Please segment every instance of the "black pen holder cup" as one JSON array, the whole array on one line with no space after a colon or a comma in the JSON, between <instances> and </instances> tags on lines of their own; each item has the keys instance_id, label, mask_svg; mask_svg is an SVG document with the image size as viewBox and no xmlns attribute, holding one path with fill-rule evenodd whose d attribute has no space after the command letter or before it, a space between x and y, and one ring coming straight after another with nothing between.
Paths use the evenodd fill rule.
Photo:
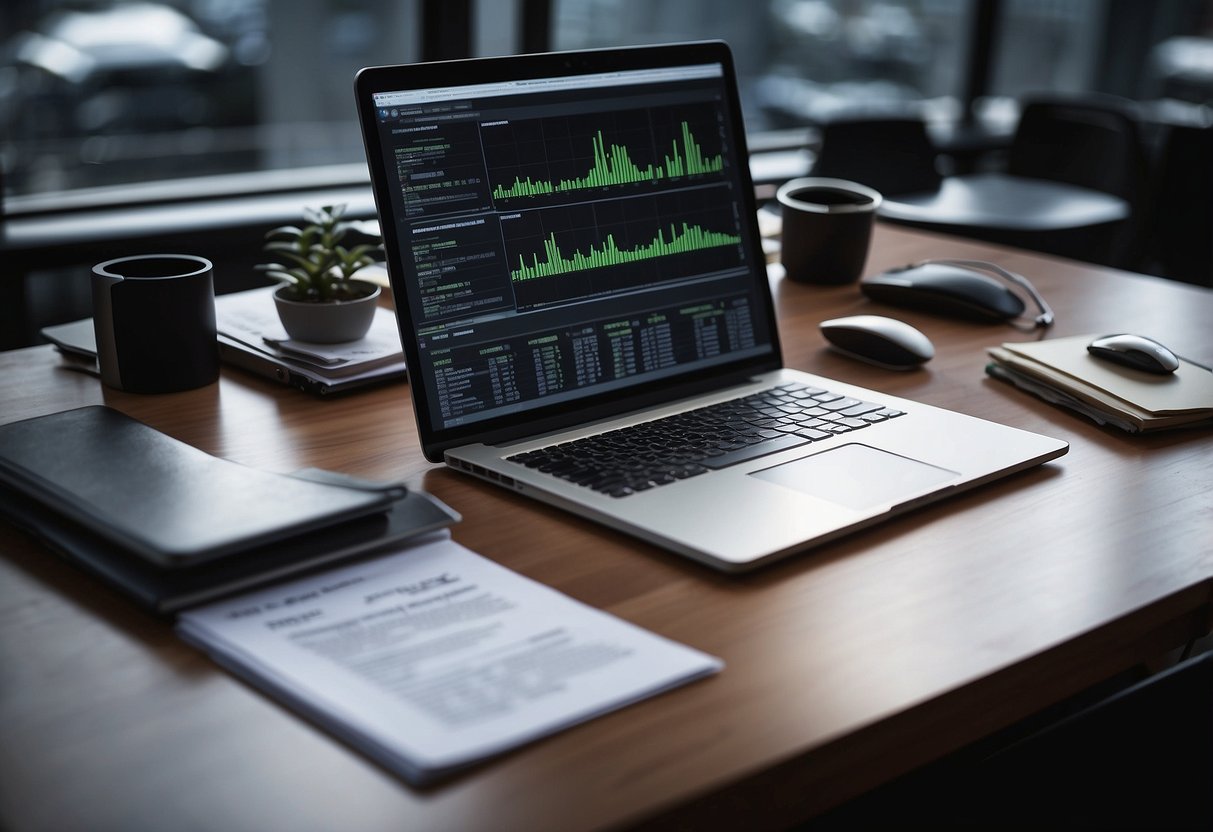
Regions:
<instances>
[{"instance_id":1,"label":"black pen holder cup","mask_svg":"<svg viewBox=\"0 0 1213 832\"><path fill-rule=\"evenodd\" d=\"M132 393L166 393L198 388L217 381L219 366L213 282L213 266L209 260L193 255L165 254L122 257L94 265L91 282L98 364L104 385Z\"/></svg>"},{"instance_id":2,"label":"black pen holder cup","mask_svg":"<svg viewBox=\"0 0 1213 832\"><path fill-rule=\"evenodd\" d=\"M782 216L781 261L789 278L802 283L838 285L859 280L867 259L875 215L882 202L882 195L870 187L847 180L811 177L791 180L779 188L777 196Z\"/></svg>"}]
</instances>

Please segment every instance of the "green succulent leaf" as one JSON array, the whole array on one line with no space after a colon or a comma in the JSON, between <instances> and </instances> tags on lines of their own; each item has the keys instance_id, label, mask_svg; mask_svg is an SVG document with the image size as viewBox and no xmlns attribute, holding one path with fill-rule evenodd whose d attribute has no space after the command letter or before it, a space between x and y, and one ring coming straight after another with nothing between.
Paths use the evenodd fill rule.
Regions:
<instances>
[{"instance_id":1,"label":"green succulent leaf","mask_svg":"<svg viewBox=\"0 0 1213 832\"><path fill-rule=\"evenodd\" d=\"M357 222L341 221L348 206L342 204L303 208L303 215L308 224L303 227L281 226L266 233L263 250L281 262L256 266L272 279L293 284L293 295L296 299L322 301L356 296L358 292L347 280L362 268L376 262L372 254L383 250L381 237L362 231ZM350 231L375 241L348 249L339 244Z\"/></svg>"},{"instance_id":2,"label":"green succulent leaf","mask_svg":"<svg viewBox=\"0 0 1213 832\"><path fill-rule=\"evenodd\" d=\"M263 250L267 252L281 252L296 253L300 250L297 242L288 242L277 240L279 241L271 241L264 244Z\"/></svg>"},{"instance_id":3,"label":"green succulent leaf","mask_svg":"<svg viewBox=\"0 0 1213 832\"><path fill-rule=\"evenodd\" d=\"M264 272L273 280L287 284L297 285L307 282L297 274L274 267L263 268L263 266L256 267Z\"/></svg>"},{"instance_id":4,"label":"green succulent leaf","mask_svg":"<svg viewBox=\"0 0 1213 832\"><path fill-rule=\"evenodd\" d=\"M270 240L282 238L297 239L301 236L303 232L300 228L293 226L282 226L266 232L265 239Z\"/></svg>"}]
</instances>

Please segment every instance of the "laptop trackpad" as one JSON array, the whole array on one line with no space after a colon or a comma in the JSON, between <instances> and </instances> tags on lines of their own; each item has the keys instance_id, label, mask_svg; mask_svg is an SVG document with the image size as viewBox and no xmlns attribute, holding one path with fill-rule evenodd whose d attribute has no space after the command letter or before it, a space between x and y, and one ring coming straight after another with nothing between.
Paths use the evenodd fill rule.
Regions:
<instances>
[{"instance_id":1,"label":"laptop trackpad","mask_svg":"<svg viewBox=\"0 0 1213 832\"><path fill-rule=\"evenodd\" d=\"M885 504L896 504L958 477L959 473L859 444L849 444L751 473L752 476L857 510Z\"/></svg>"}]
</instances>

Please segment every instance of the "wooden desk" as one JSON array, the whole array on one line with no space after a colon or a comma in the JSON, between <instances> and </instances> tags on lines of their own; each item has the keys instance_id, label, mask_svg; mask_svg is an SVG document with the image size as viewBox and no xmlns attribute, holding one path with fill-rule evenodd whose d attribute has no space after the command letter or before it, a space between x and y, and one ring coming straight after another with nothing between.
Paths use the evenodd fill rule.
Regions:
<instances>
[{"instance_id":1,"label":"wooden desk","mask_svg":"<svg viewBox=\"0 0 1213 832\"><path fill-rule=\"evenodd\" d=\"M0 354L0 422L103 401L207 451L276 471L318 465L373 477L407 477L464 513L454 538L500 563L637 624L725 658L725 672L526 747L431 790L415 790L226 673L176 639L168 625L145 615L6 525L0 531L0 826L13 830L264 829L565 830L638 825L659 828L775 828L812 815L1206 631L1213 583L1213 444L1207 431L1136 438L1096 426L983 376L983 347L1026 336L1014 330L893 311L933 337L939 355L924 370L898 375L827 353L815 325L823 318L878 309L851 287L817 288L775 282L788 364L1067 439L1072 451L1058 461L834 543L747 577L727 577L595 525L424 462L417 448L406 385L324 402L226 369L218 385L178 395L136 396L107 391L91 378L61 370L48 346ZM1213 291L950 239L881 226L868 268L880 269L927 256L992 258L1031 277L1058 312L1054 335L1126 330L1153 334L1194 359L1210 359Z\"/></svg>"}]
</instances>

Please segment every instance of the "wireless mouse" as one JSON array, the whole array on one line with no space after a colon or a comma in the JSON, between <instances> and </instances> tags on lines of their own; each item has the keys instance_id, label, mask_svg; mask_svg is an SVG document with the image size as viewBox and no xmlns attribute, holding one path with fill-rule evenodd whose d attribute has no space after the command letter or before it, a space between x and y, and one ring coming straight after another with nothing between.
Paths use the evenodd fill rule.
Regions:
<instances>
[{"instance_id":1,"label":"wireless mouse","mask_svg":"<svg viewBox=\"0 0 1213 832\"><path fill-rule=\"evenodd\" d=\"M928 263L892 270L862 278L860 285L862 293L874 301L985 322L1004 322L1019 317L1025 311L1025 304L1015 293L994 279L971 269L937 263Z\"/></svg>"},{"instance_id":2,"label":"wireless mouse","mask_svg":"<svg viewBox=\"0 0 1213 832\"><path fill-rule=\"evenodd\" d=\"M1144 371L1161 375L1172 373L1179 367L1178 358L1170 349L1151 339L1143 336L1124 333L1104 336L1092 341L1087 348L1089 353L1099 358Z\"/></svg>"},{"instance_id":3,"label":"wireless mouse","mask_svg":"<svg viewBox=\"0 0 1213 832\"><path fill-rule=\"evenodd\" d=\"M819 326L821 332L835 349L851 357L888 369L911 370L934 357L934 348L930 340L921 332L905 322L887 317L871 315L857 315L823 321Z\"/></svg>"}]
</instances>

